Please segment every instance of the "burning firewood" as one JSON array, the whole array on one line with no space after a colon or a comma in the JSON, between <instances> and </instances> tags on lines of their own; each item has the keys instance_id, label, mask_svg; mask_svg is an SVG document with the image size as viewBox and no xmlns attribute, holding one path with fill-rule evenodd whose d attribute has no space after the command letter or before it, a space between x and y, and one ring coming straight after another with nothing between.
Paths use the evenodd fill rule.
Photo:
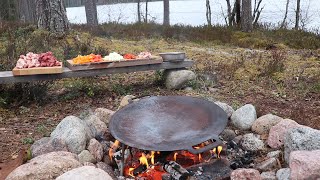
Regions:
<instances>
[{"instance_id":1,"label":"burning firewood","mask_svg":"<svg viewBox=\"0 0 320 180\"><path fill-rule=\"evenodd\" d=\"M168 161L170 162L165 163L163 167L165 171L169 173L173 179L178 180L184 180L188 179L188 177L192 175L192 174L180 165L177 163L173 161Z\"/></svg>"}]
</instances>

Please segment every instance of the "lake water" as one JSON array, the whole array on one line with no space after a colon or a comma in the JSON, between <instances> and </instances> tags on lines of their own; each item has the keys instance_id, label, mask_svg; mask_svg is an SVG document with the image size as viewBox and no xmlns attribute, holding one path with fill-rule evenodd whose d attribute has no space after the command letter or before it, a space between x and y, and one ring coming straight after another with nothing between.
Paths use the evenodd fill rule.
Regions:
<instances>
[{"instance_id":1,"label":"lake water","mask_svg":"<svg viewBox=\"0 0 320 180\"><path fill-rule=\"evenodd\" d=\"M205 0L180 0L176 1L170 1L170 24L182 24L186 25L197 26L206 24L206 11ZM98 7L98 17L99 23L110 22L129 23L133 23L137 21L137 3L128 3L126 4L102 5ZM264 8L261 14L260 22L264 23L279 24L283 19L285 10L286 0L263 0L262 5ZM310 30L315 29L319 29L320 23L320 5L319 0L301 0L302 17L305 28ZM211 0L212 18L213 24L225 24L224 18L226 14L226 0ZM157 2L149 2L148 9L148 19L162 24L163 18L163 4L162 0ZM86 22L85 11L84 7L76 7L72 8L67 8L67 16L71 23L81 24ZM294 27L295 13L295 7L296 1L290 0L288 17L287 21L290 27ZM145 3L142 3L141 10L144 15Z\"/></svg>"}]
</instances>

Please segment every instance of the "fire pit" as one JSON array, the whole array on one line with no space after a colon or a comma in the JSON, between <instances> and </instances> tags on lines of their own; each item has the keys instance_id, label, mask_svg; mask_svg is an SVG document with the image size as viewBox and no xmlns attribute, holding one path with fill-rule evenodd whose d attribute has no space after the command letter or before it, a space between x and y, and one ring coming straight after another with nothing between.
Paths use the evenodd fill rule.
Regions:
<instances>
[{"instance_id":1,"label":"fire pit","mask_svg":"<svg viewBox=\"0 0 320 180\"><path fill-rule=\"evenodd\" d=\"M185 168L195 164L210 160L213 156L218 157L222 149L222 143L217 136L223 131L227 124L227 115L220 107L211 102L197 98L178 96L159 96L155 97L144 98L139 101L128 105L117 112L112 117L109 126L111 133L117 140L110 149L109 153L111 158L116 161L122 175L136 177L148 177L145 179L159 179L165 172L169 173L177 179L183 179L190 174ZM119 145L120 141L123 149L117 152Z\"/></svg>"}]
</instances>

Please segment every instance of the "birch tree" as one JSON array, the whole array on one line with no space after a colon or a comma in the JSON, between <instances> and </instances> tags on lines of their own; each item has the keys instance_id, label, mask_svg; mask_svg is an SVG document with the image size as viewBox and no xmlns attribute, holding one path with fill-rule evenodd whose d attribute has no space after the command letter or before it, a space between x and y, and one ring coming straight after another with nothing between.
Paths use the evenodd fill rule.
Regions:
<instances>
[{"instance_id":1,"label":"birch tree","mask_svg":"<svg viewBox=\"0 0 320 180\"><path fill-rule=\"evenodd\" d=\"M69 30L69 23L66 15L66 11L63 3L62 0L36 0L36 8L37 22L38 28L46 29L52 32L57 33L64 33Z\"/></svg>"},{"instance_id":2,"label":"birch tree","mask_svg":"<svg viewBox=\"0 0 320 180\"><path fill-rule=\"evenodd\" d=\"M141 23L141 0L137 0L137 11L138 19L138 23Z\"/></svg>"},{"instance_id":3,"label":"birch tree","mask_svg":"<svg viewBox=\"0 0 320 180\"><path fill-rule=\"evenodd\" d=\"M283 28L286 26L286 21L288 13L289 5L289 1L291 0L287 0L286 5L285 14L282 22L280 27Z\"/></svg>"}]
</instances>

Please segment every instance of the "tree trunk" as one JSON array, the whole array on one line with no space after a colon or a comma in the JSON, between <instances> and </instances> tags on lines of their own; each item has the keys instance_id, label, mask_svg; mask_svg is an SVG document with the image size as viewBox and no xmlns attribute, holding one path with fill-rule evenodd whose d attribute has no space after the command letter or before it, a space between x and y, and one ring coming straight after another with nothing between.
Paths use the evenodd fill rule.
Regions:
<instances>
[{"instance_id":1,"label":"tree trunk","mask_svg":"<svg viewBox=\"0 0 320 180\"><path fill-rule=\"evenodd\" d=\"M85 0L85 9L86 13L87 25L94 26L98 26L97 10L96 1L97 0Z\"/></svg>"},{"instance_id":2,"label":"tree trunk","mask_svg":"<svg viewBox=\"0 0 320 180\"><path fill-rule=\"evenodd\" d=\"M36 19L36 5L35 0L17 0L17 6L19 18L22 22L35 24L37 22Z\"/></svg>"},{"instance_id":3,"label":"tree trunk","mask_svg":"<svg viewBox=\"0 0 320 180\"><path fill-rule=\"evenodd\" d=\"M206 17L208 25L209 26L211 27L212 26L211 15L212 15L211 11L210 0L206 0Z\"/></svg>"},{"instance_id":4,"label":"tree trunk","mask_svg":"<svg viewBox=\"0 0 320 180\"><path fill-rule=\"evenodd\" d=\"M138 23L141 23L141 8L140 10L141 6L141 3L140 5L141 0L137 0L137 9L138 13L137 11L138 17Z\"/></svg>"},{"instance_id":5,"label":"tree trunk","mask_svg":"<svg viewBox=\"0 0 320 180\"><path fill-rule=\"evenodd\" d=\"M288 13L289 4L289 0L287 0L286 5L285 15L283 20L281 24L281 28L284 28L286 24L286 21Z\"/></svg>"},{"instance_id":6,"label":"tree trunk","mask_svg":"<svg viewBox=\"0 0 320 180\"><path fill-rule=\"evenodd\" d=\"M235 2L235 6L236 20L237 25L240 27L241 19L241 2L240 4L241 0L236 0Z\"/></svg>"},{"instance_id":7,"label":"tree trunk","mask_svg":"<svg viewBox=\"0 0 320 180\"><path fill-rule=\"evenodd\" d=\"M252 30L252 21L253 23L252 14L252 9L251 0L242 0L242 10L241 21L241 25L242 31L247 32L251 32Z\"/></svg>"},{"instance_id":8,"label":"tree trunk","mask_svg":"<svg viewBox=\"0 0 320 180\"><path fill-rule=\"evenodd\" d=\"M6 20L8 20L13 21L17 19L16 2L12 0L0 0L0 15L1 19Z\"/></svg>"},{"instance_id":9,"label":"tree trunk","mask_svg":"<svg viewBox=\"0 0 320 180\"><path fill-rule=\"evenodd\" d=\"M296 14L295 23L295 28L297 31L299 27L300 15L300 0L297 0Z\"/></svg>"},{"instance_id":10,"label":"tree trunk","mask_svg":"<svg viewBox=\"0 0 320 180\"><path fill-rule=\"evenodd\" d=\"M163 25L168 26L170 25L170 13L169 0L163 0L164 6L164 14Z\"/></svg>"},{"instance_id":11,"label":"tree trunk","mask_svg":"<svg viewBox=\"0 0 320 180\"><path fill-rule=\"evenodd\" d=\"M148 0L146 0L146 4L145 15L145 23L148 23Z\"/></svg>"},{"instance_id":12,"label":"tree trunk","mask_svg":"<svg viewBox=\"0 0 320 180\"><path fill-rule=\"evenodd\" d=\"M64 33L69 30L69 23L67 18L66 13L62 0L36 0L36 6L37 18L38 28L40 28L48 30L55 33Z\"/></svg>"}]
</instances>

